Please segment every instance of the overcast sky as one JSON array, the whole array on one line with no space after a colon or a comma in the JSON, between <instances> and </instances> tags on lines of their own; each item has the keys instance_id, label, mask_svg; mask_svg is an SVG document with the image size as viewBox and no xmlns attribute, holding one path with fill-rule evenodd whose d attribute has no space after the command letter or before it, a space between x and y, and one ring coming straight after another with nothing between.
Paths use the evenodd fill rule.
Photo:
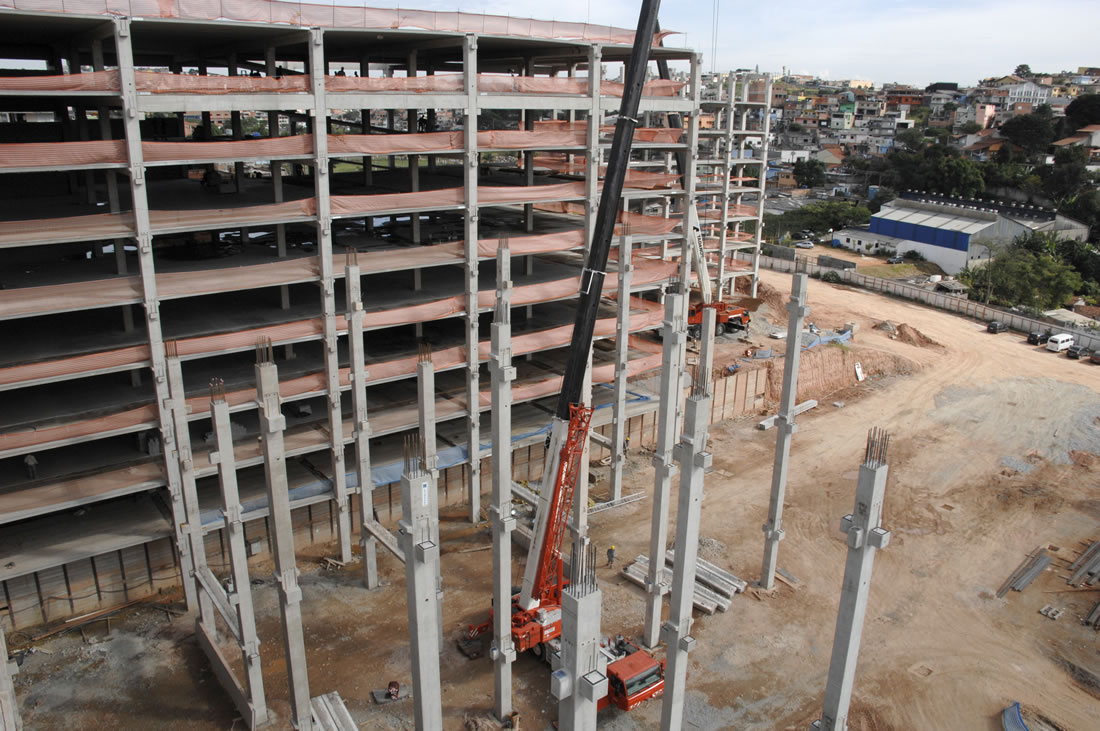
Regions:
<instances>
[{"instance_id":1,"label":"overcast sky","mask_svg":"<svg viewBox=\"0 0 1100 731\"><path fill-rule=\"evenodd\" d=\"M877 85L892 81L922 85L937 81L954 81L970 86L980 78L1009 73L1020 63L1029 64L1033 70L1055 72L1085 66L1100 66L1100 3L1095 0L926 0L917 3L910 0L799 0L743 2L720 1L716 69L760 66L761 71L808 73L831 79L870 78ZM641 0L405 0L400 3L383 0L365 0L368 6L464 11L635 27ZM711 35L713 4L706 0L664 0L660 14L661 27L683 33L666 39L666 45L687 46L704 53L704 70L712 69ZM353 0L336 0L342 4L358 4Z\"/></svg>"}]
</instances>

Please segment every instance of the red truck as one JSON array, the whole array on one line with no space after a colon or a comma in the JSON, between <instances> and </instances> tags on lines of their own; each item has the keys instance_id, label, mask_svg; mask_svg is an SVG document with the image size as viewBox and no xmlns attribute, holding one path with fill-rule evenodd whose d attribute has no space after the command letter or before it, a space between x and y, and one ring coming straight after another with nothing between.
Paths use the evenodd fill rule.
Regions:
<instances>
[{"instance_id":1,"label":"red truck","mask_svg":"<svg viewBox=\"0 0 1100 731\"><path fill-rule=\"evenodd\" d=\"M732 329L746 329L751 320L748 311L741 307L722 302L708 303L698 302L692 304L688 311L688 335L697 339L701 336L701 327L704 309L709 307L715 310L716 316L715 335L721 335Z\"/></svg>"}]
</instances>

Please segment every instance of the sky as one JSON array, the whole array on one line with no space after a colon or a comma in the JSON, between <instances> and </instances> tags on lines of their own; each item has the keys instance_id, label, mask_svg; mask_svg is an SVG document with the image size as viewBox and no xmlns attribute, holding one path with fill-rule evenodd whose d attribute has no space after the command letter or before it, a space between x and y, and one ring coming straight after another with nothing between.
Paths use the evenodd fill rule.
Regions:
<instances>
[{"instance_id":1,"label":"sky","mask_svg":"<svg viewBox=\"0 0 1100 731\"><path fill-rule=\"evenodd\" d=\"M713 3L702 0L664 0L659 17L662 28L682 32L666 39L665 44L702 51L705 71L760 67L760 71L814 74L829 79L870 79L877 85L890 81L924 86L935 81L952 81L971 86L982 78L1009 74L1020 64L1027 64L1035 71L1075 70L1080 66L1100 67L1100 48L1096 34L1100 26L1100 3L1095 0L1045 0L1041 3L1012 0L833 0L798 0L743 2L719 0L717 53L712 53ZM368 6L476 12L551 20L600 23L635 28L641 0L406 0L400 3L383 0L365 0ZM341 4L357 4L348 0L336 0Z\"/></svg>"}]
</instances>

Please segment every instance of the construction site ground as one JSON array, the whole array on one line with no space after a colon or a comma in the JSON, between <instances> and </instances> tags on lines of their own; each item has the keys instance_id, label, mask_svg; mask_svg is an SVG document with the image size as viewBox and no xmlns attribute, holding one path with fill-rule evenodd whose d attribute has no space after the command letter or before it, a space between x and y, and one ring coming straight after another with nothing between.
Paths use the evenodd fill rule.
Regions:
<instances>
[{"instance_id":1,"label":"construction site ground","mask_svg":"<svg viewBox=\"0 0 1100 731\"><path fill-rule=\"evenodd\" d=\"M800 399L817 398L820 406L797 418L779 564L799 581L768 596L738 595L727 613L696 617L686 705L686 729L806 729L821 709L846 549L838 522L851 509L867 429L880 425L892 433L884 521L893 541L876 559L849 724L854 730L998 729L1000 709L1019 700L1035 727L1095 730L1100 713L1100 662L1096 633L1078 622L1100 597L1099 591L1068 591L1065 568L1090 539L1100 538L1100 367L1028 346L1020 333L987 334L982 323L861 290L810 280L811 322L835 329L850 321L860 326L853 344L807 350ZM242 725L192 637L192 621L145 606L126 611L105 627L103 622L32 644L16 679L23 718L31 729L143 728L241 729ZM369 592L361 587L358 563L333 573L315 568L326 547L299 550L311 696L338 690L362 729L412 728L412 701L373 706L369 691L410 677L403 566L380 551L384 587ZM712 427L713 472L706 479L700 556L750 581L758 578L776 432L757 430L757 415ZM443 711L447 729L482 728L493 700L490 659L467 660L454 645L466 625L486 619L491 591L489 550L487 528L470 526L457 507L442 514L444 584ZM289 709L275 589L269 563L253 567L265 685L277 728L286 728ZM591 534L601 551L615 543L620 564L648 551L650 499L592 515ZM514 699L525 729L548 729L556 716L547 667L524 655L514 664ZM618 568L600 568L604 633L638 636L644 613L643 592L618 575ZM996 599L997 588L1037 544L1051 548L1055 565L1026 590ZM790 275L763 271L759 312L784 329ZM659 700L628 713L601 713L601 729L651 729L659 726ZM624 492L653 491L648 453L634 449ZM742 357L745 344L726 335L715 359L719 368ZM1046 603L1067 610L1057 622L1038 614ZM855 383L854 360L871 375ZM899 326L896 333L874 328L885 319ZM514 574L520 576L523 556L515 549ZM782 343L756 336L758 344L781 348Z\"/></svg>"}]
</instances>

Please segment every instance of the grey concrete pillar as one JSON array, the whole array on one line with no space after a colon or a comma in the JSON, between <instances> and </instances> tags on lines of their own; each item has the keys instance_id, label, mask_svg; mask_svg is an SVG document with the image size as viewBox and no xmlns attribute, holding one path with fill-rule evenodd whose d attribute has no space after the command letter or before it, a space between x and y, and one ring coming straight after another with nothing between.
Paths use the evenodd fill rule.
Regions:
<instances>
[{"instance_id":1,"label":"grey concrete pillar","mask_svg":"<svg viewBox=\"0 0 1100 731\"><path fill-rule=\"evenodd\" d=\"M686 401L683 435L675 450L680 467L680 483L678 505L676 544L676 562L673 573L669 619L662 627L662 637L666 645L667 662L665 676L665 688L662 705L662 729L677 731L683 726L687 675L688 655L696 640L690 635L705 471L711 467L712 456L707 450L711 400L710 358L713 350L715 310L707 307L703 312L701 366L697 369L690 396Z\"/></svg>"},{"instance_id":2,"label":"grey concrete pillar","mask_svg":"<svg viewBox=\"0 0 1100 731\"><path fill-rule=\"evenodd\" d=\"M860 466L854 512L841 519L841 530L847 534L848 551L824 701L822 719L813 723L812 728L824 731L846 731L848 714L867 604L875 553L888 545L891 533L881 527L883 501L888 472L886 461L889 439L887 432L876 428L869 431L864 461Z\"/></svg>"},{"instance_id":3,"label":"grey concrete pillar","mask_svg":"<svg viewBox=\"0 0 1100 731\"><path fill-rule=\"evenodd\" d=\"M436 483L430 472L423 468L419 441L410 437L405 444L405 468L401 480L403 518L400 522L399 541L405 556L407 602L412 668L415 727L421 731L432 731L443 728L439 666L440 649L439 644L437 577L439 573L439 545L431 539L431 523L439 517L432 512L434 502L431 496L436 490Z\"/></svg>"},{"instance_id":4,"label":"grey concrete pillar","mask_svg":"<svg viewBox=\"0 0 1100 731\"><path fill-rule=\"evenodd\" d=\"M559 701L558 727L563 731L596 731L598 701L607 694L606 659L600 652L601 606L601 595L596 578L597 556L594 544L576 540L570 562L570 585L562 591L561 648L561 667L551 674L551 692Z\"/></svg>"},{"instance_id":5,"label":"grey concrete pillar","mask_svg":"<svg viewBox=\"0 0 1100 731\"><path fill-rule=\"evenodd\" d=\"M19 731L23 728L12 678L16 672L16 664L8 662L8 654L5 633L0 627L0 731Z\"/></svg>"},{"instance_id":6,"label":"grey concrete pillar","mask_svg":"<svg viewBox=\"0 0 1100 731\"><path fill-rule=\"evenodd\" d=\"M282 413L277 369L274 363L270 343L257 347L257 364L255 368L261 437L269 512L269 521L278 590L291 705L292 723L299 731L309 731L312 727L308 674L301 609L302 592L298 584L292 521L285 461L284 433L286 421Z\"/></svg>"},{"instance_id":7,"label":"grey concrete pillar","mask_svg":"<svg viewBox=\"0 0 1100 731\"><path fill-rule=\"evenodd\" d=\"M421 343L417 372L418 376L418 421L423 452L423 469L431 476L433 487L438 483L438 464L435 407L435 375L430 346ZM436 546L440 545L438 512L438 493L434 488L430 496L430 539ZM443 650L442 617L442 578L440 573L436 578L436 582L439 640L439 652Z\"/></svg>"},{"instance_id":8,"label":"grey concrete pillar","mask_svg":"<svg viewBox=\"0 0 1100 731\"><path fill-rule=\"evenodd\" d=\"M754 234L754 245L752 262L753 274L750 294L754 298L758 296L759 272L762 238L763 234L762 227L764 216L766 178L770 131L770 102L772 93L773 77L769 73L765 77L765 85L764 98L767 103L762 109L763 113L762 128L763 132L760 153L761 165L757 166L759 176L757 181L759 189L757 204L756 224Z\"/></svg>"},{"instance_id":9,"label":"grey concrete pillar","mask_svg":"<svg viewBox=\"0 0 1100 731\"><path fill-rule=\"evenodd\" d=\"M274 199L274 203L280 203L284 200L282 180L282 164L277 160L270 161ZM270 46L265 49L265 72L267 76L273 78L277 76L276 47ZM275 228L276 234L276 249L278 257L285 257L287 253L286 231L284 224L277 224ZM272 138L280 137L279 110L268 110L268 135ZM280 304L282 309L290 309L289 285L280 285ZM292 346L286 345L287 359L292 358Z\"/></svg>"},{"instance_id":10,"label":"grey concrete pillar","mask_svg":"<svg viewBox=\"0 0 1100 731\"><path fill-rule=\"evenodd\" d=\"M625 236L620 240L619 251L618 309L616 321L615 376L612 427L612 446L610 482L611 491L610 496L611 501L616 501L622 498L622 488L626 458L626 429L628 421L626 414L626 393L629 374L630 300L631 279L634 267L632 261L632 237Z\"/></svg>"},{"instance_id":11,"label":"grey concrete pillar","mask_svg":"<svg viewBox=\"0 0 1100 731\"><path fill-rule=\"evenodd\" d=\"M206 554L203 537L187 414L188 407L184 386L180 361L176 354L176 342L170 341L165 344L167 355L166 361L170 399L168 405L172 420L175 437L174 448L165 447L178 465L186 523L182 528L188 542L193 561L190 575L184 575L184 582L193 584L198 580L197 573L207 568ZM214 628L214 609L209 596L201 590L197 590L200 619L207 627Z\"/></svg>"},{"instance_id":12,"label":"grey concrete pillar","mask_svg":"<svg viewBox=\"0 0 1100 731\"><path fill-rule=\"evenodd\" d=\"M364 310L361 292L361 280L355 252L351 251L346 258L345 274L346 296L346 318L348 325L348 336L353 408L353 436L355 448L355 469L360 497L361 541L364 585L370 590L379 586L377 562L377 540L366 527L374 523L373 484L369 443L371 431L368 415L366 381L368 373L365 364L365 347L363 335Z\"/></svg>"},{"instance_id":13,"label":"grey concrete pillar","mask_svg":"<svg viewBox=\"0 0 1100 731\"><path fill-rule=\"evenodd\" d=\"M777 433L768 519L763 528L765 539L764 554L760 585L764 589L770 591L774 586L779 544L783 538L782 517L791 442L796 429L795 418L798 372L802 345L801 336L804 319L811 309L805 305L808 276L803 273L794 273L791 298L787 305L789 316L781 402L776 422Z\"/></svg>"},{"instance_id":14,"label":"grey concrete pillar","mask_svg":"<svg viewBox=\"0 0 1100 731\"><path fill-rule=\"evenodd\" d=\"M663 596L668 592L669 584L664 560L668 537L669 504L672 478L677 471L672 452L675 442L675 434L682 393L683 361L686 343L686 322L683 316L683 295L673 290L665 293L665 319L662 331L663 347L656 448L653 457L655 476L649 554L650 560L647 581L646 612L643 634L643 644L652 649L658 645L662 614Z\"/></svg>"},{"instance_id":15,"label":"grey concrete pillar","mask_svg":"<svg viewBox=\"0 0 1100 731\"><path fill-rule=\"evenodd\" d=\"M512 663L516 656L511 633L511 534L516 521L512 515L511 384L516 375L511 352L511 295L510 250L506 238L497 251L497 304L491 331L490 371L492 388L491 426L492 438L492 496L489 510L493 543L493 619L491 657L494 663L494 715L502 722L512 715Z\"/></svg>"},{"instance_id":16,"label":"grey concrete pillar","mask_svg":"<svg viewBox=\"0 0 1100 731\"><path fill-rule=\"evenodd\" d=\"M236 607L238 637L245 677L244 689L251 712L251 728L262 726L268 719L259 648L260 644L256 628L255 617L237 478L229 407L224 395L224 384L212 384L211 415L217 450L210 454L210 460L217 465L219 478L232 581L232 589L226 593L230 605Z\"/></svg>"},{"instance_id":17,"label":"grey concrete pillar","mask_svg":"<svg viewBox=\"0 0 1100 731\"><path fill-rule=\"evenodd\" d=\"M466 355L467 441L469 458L468 487L469 520L476 525L480 520L480 466L481 462L479 394L478 273L478 158L477 122L478 118L477 64L477 35L468 34L463 45L464 87L466 98L466 107L464 119L464 189L465 195L464 226L465 319L466 331L465 345Z\"/></svg>"},{"instance_id":18,"label":"grey concrete pillar","mask_svg":"<svg viewBox=\"0 0 1100 731\"><path fill-rule=\"evenodd\" d=\"M320 273L322 320L326 382L326 401L330 441L329 447L340 559L345 563L351 561L351 525L346 480L338 341L335 305L335 284L332 239L332 225L330 201L330 172L328 156L327 125L328 109L325 88L323 30L311 29L309 44L309 70L311 87L315 101L314 150L314 175L317 216L318 258Z\"/></svg>"}]
</instances>

